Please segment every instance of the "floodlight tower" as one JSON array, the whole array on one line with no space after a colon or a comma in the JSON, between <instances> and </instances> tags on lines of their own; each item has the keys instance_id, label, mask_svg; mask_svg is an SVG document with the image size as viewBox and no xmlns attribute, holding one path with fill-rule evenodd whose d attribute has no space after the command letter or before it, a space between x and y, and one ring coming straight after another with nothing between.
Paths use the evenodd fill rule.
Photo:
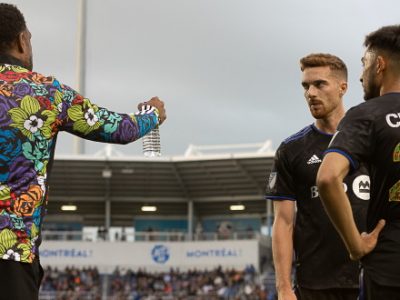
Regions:
<instances>
[{"instance_id":1,"label":"floodlight tower","mask_svg":"<svg viewBox=\"0 0 400 300\"><path fill-rule=\"evenodd\" d=\"M85 95L85 82L86 52L86 43L87 11L87 0L78 0L78 15L77 38L77 48L76 71L76 89L80 94ZM84 140L74 135L73 150L74 154L84 154Z\"/></svg>"}]
</instances>

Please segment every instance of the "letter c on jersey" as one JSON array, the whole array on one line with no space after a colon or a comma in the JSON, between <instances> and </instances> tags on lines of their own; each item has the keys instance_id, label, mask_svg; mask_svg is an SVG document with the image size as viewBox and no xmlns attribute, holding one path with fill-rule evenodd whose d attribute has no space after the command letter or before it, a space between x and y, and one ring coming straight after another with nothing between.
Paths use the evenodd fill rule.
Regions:
<instances>
[{"instance_id":1,"label":"letter c on jersey","mask_svg":"<svg viewBox=\"0 0 400 300\"><path fill-rule=\"evenodd\" d=\"M400 127L400 113L390 113L386 115L386 121L390 127L395 128L396 128Z\"/></svg>"}]
</instances>

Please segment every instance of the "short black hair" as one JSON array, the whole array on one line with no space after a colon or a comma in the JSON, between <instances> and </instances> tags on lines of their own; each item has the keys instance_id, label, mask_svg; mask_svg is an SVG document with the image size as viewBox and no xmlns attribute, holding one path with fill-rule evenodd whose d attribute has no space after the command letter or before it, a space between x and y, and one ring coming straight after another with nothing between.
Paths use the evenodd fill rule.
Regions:
<instances>
[{"instance_id":1,"label":"short black hair","mask_svg":"<svg viewBox=\"0 0 400 300\"><path fill-rule=\"evenodd\" d=\"M400 25L392 25L390 26L385 26L369 34L365 37L364 46L369 50L373 50L382 51L391 56L400 57Z\"/></svg>"},{"instance_id":2,"label":"short black hair","mask_svg":"<svg viewBox=\"0 0 400 300\"><path fill-rule=\"evenodd\" d=\"M8 51L13 41L17 39L19 34L27 28L26 25L25 19L23 15L19 9L15 5L4 3L0 3L0 54Z\"/></svg>"}]
</instances>

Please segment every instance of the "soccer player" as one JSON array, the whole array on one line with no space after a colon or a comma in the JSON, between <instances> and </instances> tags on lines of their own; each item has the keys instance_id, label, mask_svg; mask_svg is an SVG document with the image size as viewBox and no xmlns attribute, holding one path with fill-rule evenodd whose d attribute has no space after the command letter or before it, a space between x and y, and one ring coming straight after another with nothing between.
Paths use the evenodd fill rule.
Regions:
<instances>
[{"instance_id":1,"label":"soccer player","mask_svg":"<svg viewBox=\"0 0 400 300\"><path fill-rule=\"evenodd\" d=\"M358 264L351 261L345 248L324 210L319 197L319 193L316 183L316 176L324 153L345 111L342 98L347 89L347 67L340 58L329 54L310 54L300 60L304 93L310 111L316 122L304 128L282 142L276 153L274 164L268 183L266 198L274 201L275 216L272 239L273 255L276 273L276 282L279 300L290 300L300 298L304 300L327 300L331 299L356 300L358 293ZM369 197L369 177L366 170L360 170L347 177L341 184L342 191L347 191L356 217L361 228L366 215L366 210ZM291 280L293 253L295 254L296 288L294 292Z\"/></svg>"},{"instance_id":2,"label":"soccer player","mask_svg":"<svg viewBox=\"0 0 400 300\"><path fill-rule=\"evenodd\" d=\"M366 36L364 43L366 50L362 59L363 69L361 80L364 91L365 102L351 109L342 121L328 150L318 175L318 184L326 210L336 227L353 259L361 259L364 277L364 293L365 299L383 299L387 300L400 299L400 25L382 27ZM366 163L371 175L371 201L368 208L367 227L369 234L365 233L360 234L355 225L346 195L340 190L339 183L346 174L357 172L361 163Z\"/></svg>"}]
</instances>

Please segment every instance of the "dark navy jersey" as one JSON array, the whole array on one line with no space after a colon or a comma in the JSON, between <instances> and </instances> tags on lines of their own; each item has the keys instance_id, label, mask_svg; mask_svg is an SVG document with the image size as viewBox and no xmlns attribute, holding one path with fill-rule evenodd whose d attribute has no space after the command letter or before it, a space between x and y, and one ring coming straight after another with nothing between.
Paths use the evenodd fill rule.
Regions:
<instances>
[{"instance_id":1,"label":"dark navy jersey","mask_svg":"<svg viewBox=\"0 0 400 300\"><path fill-rule=\"evenodd\" d=\"M338 126L338 130L327 152L337 152L347 157L353 170L358 170L360 163L365 162L369 169L371 178L371 199L368 210L367 225L368 231L372 230L380 219L386 219L387 223L380 235L377 246L372 253L363 258L362 262L370 277L375 281L383 285L400 286L400 93L392 93L372 99L349 110L345 117Z\"/></svg>"},{"instance_id":2,"label":"dark navy jersey","mask_svg":"<svg viewBox=\"0 0 400 300\"><path fill-rule=\"evenodd\" d=\"M333 135L321 132L312 124L282 142L276 153L273 168L271 172L267 189L266 198L279 201L285 199L296 201L297 211L293 239L294 243L297 283L302 287L314 289L339 288L354 288L358 287L359 266L357 262L352 262L342 240L330 221L321 202L316 184L316 176L324 154ZM367 171L363 169L346 178L343 185L350 199L356 221L360 229L364 229L369 197L369 177Z\"/></svg>"}]
</instances>

